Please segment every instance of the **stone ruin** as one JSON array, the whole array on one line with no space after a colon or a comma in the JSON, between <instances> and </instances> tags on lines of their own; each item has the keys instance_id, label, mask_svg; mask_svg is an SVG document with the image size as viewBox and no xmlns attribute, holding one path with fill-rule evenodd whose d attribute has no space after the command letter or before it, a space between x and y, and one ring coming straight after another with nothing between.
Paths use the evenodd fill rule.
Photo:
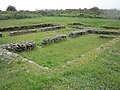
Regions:
<instances>
[{"instance_id":1,"label":"stone ruin","mask_svg":"<svg viewBox=\"0 0 120 90\"><path fill-rule=\"evenodd\" d=\"M0 37L2 37L2 32L0 32Z\"/></svg>"},{"instance_id":2,"label":"stone ruin","mask_svg":"<svg viewBox=\"0 0 120 90\"><path fill-rule=\"evenodd\" d=\"M20 31L12 31L10 32L10 36L22 35L23 34L34 33L38 31L36 30L22 30Z\"/></svg>"},{"instance_id":3,"label":"stone ruin","mask_svg":"<svg viewBox=\"0 0 120 90\"><path fill-rule=\"evenodd\" d=\"M3 49L6 49L13 52L18 52L25 51L33 49L36 45L36 43L31 41L32 42L28 42L27 40L27 42L15 43L14 43L3 45L2 46Z\"/></svg>"},{"instance_id":4,"label":"stone ruin","mask_svg":"<svg viewBox=\"0 0 120 90\"><path fill-rule=\"evenodd\" d=\"M42 44L45 45L53 43L56 43L62 41L67 40L67 35L63 34L59 34L61 35L58 35L51 37L44 38L42 41Z\"/></svg>"},{"instance_id":5,"label":"stone ruin","mask_svg":"<svg viewBox=\"0 0 120 90\"><path fill-rule=\"evenodd\" d=\"M88 30L88 33L98 34L102 34L113 35L120 35L120 32L116 31L111 31L99 30Z\"/></svg>"},{"instance_id":6,"label":"stone ruin","mask_svg":"<svg viewBox=\"0 0 120 90\"><path fill-rule=\"evenodd\" d=\"M110 26L101 26L102 28L109 29L120 29L120 27Z\"/></svg>"},{"instance_id":7,"label":"stone ruin","mask_svg":"<svg viewBox=\"0 0 120 90\"><path fill-rule=\"evenodd\" d=\"M54 26L41 28L41 31L49 31L53 30L62 29L66 27L61 25L61 27L59 24L58 26Z\"/></svg>"},{"instance_id":8,"label":"stone ruin","mask_svg":"<svg viewBox=\"0 0 120 90\"><path fill-rule=\"evenodd\" d=\"M83 26L85 24L81 23L70 23L67 25L82 25Z\"/></svg>"},{"instance_id":9,"label":"stone ruin","mask_svg":"<svg viewBox=\"0 0 120 90\"><path fill-rule=\"evenodd\" d=\"M77 31L74 31L69 34L69 37L73 37L71 38L77 37L81 35L84 35L88 33L88 31L86 30L81 30Z\"/></svg>"},{"instance_id":10,"label":"stone ruin","mask_svg":"<svg viewBox=\"0 0 120 90\"><path fill-rule=\"evenodd\" d=\"M10 36L22 35L23 34L34 33L38 31L36 30L22 30L20 31L12 31L10 32ZM65 26L53 26L49 27L41 28L41 31L48 31L60 29L65 28Z\"/></svg>"},{"instance_id":11,"label":"stone ruin","mask_svg":"<svg viewBox=\"0 0 120 90\"><path fill-rule=\"evenodd\" d=\"M73 28L82 29L85 27L91 27L91 25L89 24L77 23L69 23L68 25Z\"/></svg>"},{"instance_id":12,"label":"stone ruin","mask_svg":"<svg viewBox=\"0 0 120 90\"><path fill-rule=\"evenodd\" d=\"M111 35L101 35L98 37L103 38L115 38L115 36Z\"/></svg>"},{"instance_id":13,"label":"stone ruin","mask_svg":"<svg viewBox=\"0 0 120 90\"><path fill-rule=\"evenodd\" d=\"M118 31L111 31L99 30L85 29L84 30L74 31L69 34L69 37L74 37L72 38L77 37L81 35L90 34L105 34L101 36L99 37L106 38L113 38L115 37L110 35L120 35L120 32Z\"/></svg>"},{"instance_id":14,"label":"stone ruin","mask_svg":"<svg viewBox=\"0 0 120 90\"><path fill-rule=\"evenodd\" d=\"M72 23L68 24L70 26L68 27L79 29L83 29L84 28L84 24L80 23Z\"/></svg>"},{"instance_id":15,"label":"stone ruin","mask_svg":"<svg viewBox=\"0 0 120 90\"><path fill-rule=\"evenodd\" d=\"M82 29L85 27L83 26L70 26L71 28Z\"/></svg>"},{"instance_id":16,"label":"stone ruin","mask_svg":"<svg viewBox=\"0 0 120 90\"><path fill-rule=\"evenodd\" d=\"M0 28L0 32L5 31L15 31L20 30L31 29L40 28L54 26L58 26L54 24L38 24L36 25L32 25L20 26L8 27L4 28Z\"/></svg>"}]
</instances>

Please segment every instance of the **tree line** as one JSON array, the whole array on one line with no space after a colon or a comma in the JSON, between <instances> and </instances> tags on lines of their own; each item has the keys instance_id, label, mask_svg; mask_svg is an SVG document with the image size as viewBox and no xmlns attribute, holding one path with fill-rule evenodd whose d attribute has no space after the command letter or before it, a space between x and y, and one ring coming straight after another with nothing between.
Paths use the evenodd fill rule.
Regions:
<instances>
[{"instance_id":1,"label":"tree line","mask_svg":"<svg viewBox=\"0 0 120 90\"><path fill-rule=\"evenodd\" d=\"M60 9L47 9L32 11L27 10L25 11L26 10L21 10L17 11L16 7L9 5L6 10L7 11L0 11L0 19L2 20L13 19L17 19L30 18L44 16L52 16L67 17L73 17L88 18L105 18L116 19L120 19L120 11L118 10L106 10L100 9L97 7L93 7L89 9L86 8L82 9L81 8L77 9L64 9L66 10ZM114 12L114 13L111 12L115 11Z\"/></svg>"}]
</instances>

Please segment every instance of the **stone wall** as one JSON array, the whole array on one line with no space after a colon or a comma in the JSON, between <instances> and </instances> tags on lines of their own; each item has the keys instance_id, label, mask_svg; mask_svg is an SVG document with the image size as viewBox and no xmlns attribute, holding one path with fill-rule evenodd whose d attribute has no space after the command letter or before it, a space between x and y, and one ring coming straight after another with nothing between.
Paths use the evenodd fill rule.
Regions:
<instances>
[{"instance_id":1,"label":"stone wall","mask_svg":"<svg viewBox=\"0 0 120 90\"><path fill-rule=\"evenodd\" d=\"M51 37L44 38L42 41L42 44L45 45L53 43L55 43L66 40L67 39L67 35L63 34L59 34L61 35L58 35Z\"/></svg>"},{"instance_id":2,"label":"stone wall","mask_svg":"<svg viewBox=\"0 0 120 90\"><path fill-rule=\"evenodd\" d=\"M85 27L83 26L70 26L71 28L82 29Z\"/></svg>"},{"instance_id":3,"label":"stone wall","mask_svg":"<svg viewBox=\"0 0 120 90\"><path fill-rule=\"evenodd\" d=\"M69 37L73 37L71 38L77 37L81 35L84 35L88 33L88 31L86 30L81 30L77 31L74 31L69 34Z\"/></svg>"},{"instance_id":4,"label":"stone wall","mask_svg":"<svg viewBox=\"0 0 120 90\"><path fill-rule=\"evenodd\" d=\"M77 37L81 35L90 34L100 34L113 35L120 35L120 32L118 31L112 31L98 30L87 29L85 30L74 31L69 34L69 37Z\"/></svg>"},{"instance_id":5,"label":"stone wall","mask_svg":"<svg viewBox=\"0 0 120 90\"><path fill-rule=\"evenodd\" d=\"M102 34L115 35L120 35L120 32L116 31L112 31L100 30L88 30L88 33L98 34Z\"/></svg>"},{"instance_id":6,"label":"stone wall","mask_svg":"<svg viewBox=\"0 0 120 90\"><path fill-rule=\"evenodd\" d=\"M106 29L120 29L120 27L110 26L100 26Z\"/></svg>"},{"instance_id":7,"label":"stone wall","mask_svg":"<svg viewBox=\"0 0 120 90\"><path fill-rule=\"evenodd\" d=\"M115 36L111 35L101 35L98 37L103 38L115 38Z\"/></svg>"},{"instance_id":8,"label":"stone wall","mask_svg":"<svg viewBox=\"0 0 120 90\"><path fill-rule=\"evenodd\" d=\"M54 30L66 28L64 27L66 26L62 26L58 25L59 26L55 26L49 27L41 28L41 31L49 31Z\"/></svg>"},{"instance_id":9,"label":"stone wall","mask_svg":"<svg viewBox=\"0 0 120 90\"><path fill-rule=\"evenodd\" d=\"M7 44L1 46L3 47L1 48L6 49L13 52L18 52L25 51L33 49L36 45L36 43L34 42L30 42L26 41L28 42L15 43Z\"/></svg>"},{"instance_id":10,"label":"stone wall","mask_svg":"<svg viewBox=\"0 0 120 90\"><path fill-rule=\"evenodd\" d=\"M33 25L21 26L10 27L4 28L0 28L1 33L3 31L15 31L19 30L32 29L45 27L56 26L58 25L52 24L40 24L38 25Z\"/></svg>"},{"instance_id":11,"label":"stone wall","mask_svg":"<svg viewBox=\"0 0 120 90\"><path fill-rule=\"evenodd\" d=\"M82 25L83 26L85 24L81 23L75 22L77 23L70 23L67 25Z\"/></svg>"},{"instance_id":12,"label":"stone wall","mask_svg":"<svg viewBox=\"0 0 120 90\"><path fill-rule=\"evenodd\" d=\"M33 33L37 32L37 30L22 30L20 31L12 31L10 32L10 36L20 35L24 34Z\"/></svg>"}]
</instances>

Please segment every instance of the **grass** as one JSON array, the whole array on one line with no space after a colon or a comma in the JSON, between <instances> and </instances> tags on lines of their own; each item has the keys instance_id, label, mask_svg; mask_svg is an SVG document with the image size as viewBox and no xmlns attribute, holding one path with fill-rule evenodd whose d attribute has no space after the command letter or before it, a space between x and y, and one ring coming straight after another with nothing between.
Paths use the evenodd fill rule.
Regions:
<instances>
[{"instance_id":1,"label":"grass","mask_svg":"<svg viewBox=\"0 0 120 90\"><path fill-rule=\"evenodd\" d=\"M52 70L45 71L28 62L21 62L20 63L19 58L15 58L11 64L9 64L5 59L4 61L0 60L0 90L99 90L103 89L108 90L120 90L120 54L117 54L112 51L115 50L120 50L120 41L114 45L110 48L107 49L103 52L94 52L90 55L87 55L81 62L81 55L85 55L90 51L111 40L112 39L104 39L98 38L99 35L92 34L86 35L81 36L77 38L69 38L67 39L69 40L58 43L50 45L40 48L39 46L41 43L42 38L50 36L54 36L54 35L63 33L68 35L70 32L76 30L76 29L65 27L67 28L56 31L44 32L40 32L22 35L14 36L9 36L9 32L3 32L3 37L0 38L0 45L3 44L16 42L29 41L35 41L37 42L37 46L35 49L28 52L20 52L19 54L31 60L33 60L37 63L43 66L45 66L51 68ZM120 27L120 21L116 20L98 19L89 19L60 17L42 17L40 18L23 19L17 20L1 20L0 23L0 27L18 26L21 25L38 24L42 22L45 23L55 23L59 24L66 25L69 23L75 22L79 22L87 24L91 24L94 27L99 27L102 25L115 26ZM60 69L61 66L65 64L69 61L74 61L78 60L79 61L71 65L68 65L66 68Z\"/></svg>"},{"instance_id":2,"label":"grass","mask_svg":"<svg viewBox=\"0 0 120 90\"><path fill-rule=\"evenodd\" d=\"M67 28L63 29L54 31L46 32L40 32L27 34L15 36L9 36L10 33L8 32L3 32L3 36L4 37L0 38L0 44L4 44L8 43L19 42L32 40L36 41L40 43L42 39L43 38L56 35L57 34L63 34L61 33L69 34L70 32L76 30L71 28L70 28ZM41 29L36 29L39 30Z\"/></svg>"},{"instance_id":3,"label":"grass","mask_svg":"<svg viewBox=\"0 0 120 90\"><path fill-rule=\"evenodd\" d=\"M4 20L0 20L0 28L14 26L30 25L33 24L48 23L52 23L59 24L67 25L68 23L79 22L83 23L84 24L89 24L93 26L94 27L109 26L111 26L120 27L120 21L118 20L103 19L96 19L82 18L76 18L62 17L38 17L40 18L35 18L25 19L21 19L17 20L17 19Z\"/></svg>"},{"instance_id":4,"label":"grass","mask_svg":"<svg viewBox=\"0 0 120 90\"><path fill-rule=\"evenodd\" d=\"M31 51L18 53L24 57L34 61L39 64L46 67L53 68L57 67L58 66L74 59L81 56L81 54L86 53L88 51L93 49L106 42L110 40L111 39L101 39L97 37L100 35L94 35L96 34L90 35L84 35L78 38L73 38L75 39L70 38L66 41L51 45L49 45L43 48L40 48L40 46L42 38L50 36L53 36L62 33L69 35L68 34L72 31L76 29L68 28L64 28L66 29L57 30L59 31L42 32L35 33L22 35L14 36L9 36L9 32L5 32L3 33L4 35L1 39L0 44L10 43L26 41L36 41L37 45L37 47L33 50Z\"/></svg>"},{"instance_id":5,"label":"grass","mask_svg":"<svg viewBox=\"0 0 120 90\"><path fill-rule=\"evenodd\" d=\"M68 61L72 61L70 60L76 59L76 58L81 56L81 54L86 53L86 52L95 48L99 46L99 45L108 41L108 39L101 39L97 36L99 35L84 35L86 36L82 36L78 38L73 39L69 39L66 41L51 45L47 46L43 48L36 47L35 49L30 52L26 52L18 53L21 55L31 60L33 60L39 64L46 67L50 67L51 68L56 67L67 62Z\"/></svg>"},{"instance_id":6,"label":"grass","mask_svg":"<svg viewBox=\"0 0 120 90\"><path fill-rule=\"evenodd\" d=\"M120 85L120 75L119 71L120 65L120 55L118 54L113 53L112 50L116 50L120 49L120 40L119 42L115 44L115 45L108 49L107 49L96 57L95 59L89 61L89 59L87 59L86 63L82 64L75 64L66 68L61 71L58 70L46 72L42 71L37 68L36 68L31 65L26 63L27 62L19 63L13 62L13 63L9 65L5 62L1 62L0 67L0 89L3 90L22 90L54 90L52 89L59 90L75 90L73 89L81 90L83 89L88 90L99 89L103 89L108 90L106 89L115 90L119 90L120 88L119 83ZM90 57L85 57L88 58Z\"/></svg>"},{"instance_id":7,"label":"grass","mask_svg":"<svg viewBox=\"0 0 120 90\"><path fill-rule=\"evenodd\" d=\"M97 37L100 35L87 35L72 39L73 38L68 38L68 40L66 41L51 45L49 45L45 47L40 48L40 46L42 38L55 35L62 33L69 34L69 32L72 32L70 31L75 29L73 29L67 28L69 29L65 29L58 31L45 32L41 32L29 34L14 36L9 36L9 34L8 32L4 32L4 37L1 38L1 40L0 44L10 43L26 41L36 41L37 45L37 47L33 50L31 51L18 53L24 57L34 61L43 66L49 67L51 68L56 67L62 64L67 62L68 61L72 60L78 57L82 54L99 46L99 45L104 43L110 40L111 39L101 39Z\"/></svg>"}]
</instances>

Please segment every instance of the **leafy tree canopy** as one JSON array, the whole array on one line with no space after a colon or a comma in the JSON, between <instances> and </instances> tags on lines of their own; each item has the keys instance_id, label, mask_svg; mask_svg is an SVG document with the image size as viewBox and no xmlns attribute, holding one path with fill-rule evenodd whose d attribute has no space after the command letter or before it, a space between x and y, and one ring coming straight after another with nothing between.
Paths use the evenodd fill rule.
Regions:
<instances>
[{"instance_id":1,"label":"leafy tree canopy","mask_svg":"<svg viewBox=\"0 0 120 90\"><path fill-rule=\"evenodd\" d=\"M9 5L6 10L7 11L17 11L15 7L10 5Z\"/></svg>"}]
</instances>

